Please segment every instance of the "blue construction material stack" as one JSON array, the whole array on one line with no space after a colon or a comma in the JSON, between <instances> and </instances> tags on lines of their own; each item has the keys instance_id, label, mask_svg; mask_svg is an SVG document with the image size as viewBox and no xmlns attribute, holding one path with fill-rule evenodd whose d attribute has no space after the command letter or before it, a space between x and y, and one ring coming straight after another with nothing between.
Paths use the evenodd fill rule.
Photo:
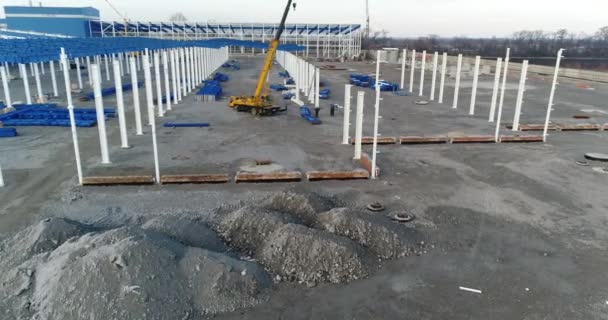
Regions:
<instances>
[{"instance_id":1,"label":"blue construction material stack","mask_svg":"<svg viewBox=\"0 0 608 320\"><path fill-rule=\"evenodd\" d=\"M319 91L319 98L322 99L329 99L330 93L330 89L323 89Z\"/></svg>"},{"instance_id":2,"label":"blue construction material stack","mask_svg":"<svg viewBox=\"0 0 608 320\"><path fill-rule=\"evenodd\" d=\"M225 82L229 80L229 76L225 74L218 72L216 72L213 79L215 81L221 82Z\"/></svg>"},{"instance_id":3,"label":"blue construction material stack","mask_svg":"<svg viewBox=\"0 0 608 320\"><path fill-rule=\"evenodd\" d=\"M290 76L289 72L285 70L286 71L283 71L279 72L279 76L285 78L290 78Z\"/></svg>"},{"instance_id":4,"label":"blue construction material stack","mask_svg":"<svg viewBox=\"0 0 608 320\"><path fill-rule=\"evenodd\" d=\"M304 106L302 106L301 108L300 106L300 111L301 117L308 121L313 125L318 125L322 123L319 119L313 116L310 109L308 107Z\"/></svg>"},{"instance_id":5,"label":"blue construction material stack","mask_svg":"<svg viewBox=\"0 0 608 320\"><path fill-rule=\"evenodd\" d=\"M371 83L372 84L376 81L371 77L367 75L359 74L351 74L350 77L350 83L356 86L363 87L369 87Z\"/></svg>"},{"instance_id":6,"label":"blue construction material stack","mask_svg":"<svg viewBox=\"0 0 608 320\"><path fill-rule=\"evenodd\" d=\"M57 104L18 104L14 106L16 110L12 112L0 115L0 121L5 126L57 126L66 127L70 126L69 113L67 109L57 107ZM76 127L89 127L94 126L97 122L95 109L91 108L75 108L74 111ZM115 109L110 109L106 108L104 112L106 118L111 118L116 116Z\"/></svg>"},{"instance_id":7,"label":"blue construction material stack","mask_svg":"<svg viewBox=\"0 0 608 320\"><path fill-rule=\"evenodd\" d=\"M294 79L290 78L289 77L286 81L286 84L289 85L295 85L295 83Z\"/></svg>"},{"instance_id":8,"label":"blue construction material stack","mask_svg":"<svg viewBox=\"0 0 608 320\"><path fill-rule=\"evenodd\" d=\"M284 91L289 89L285 86L280 84L272 84L271 86L270 84L270 89L276 91Z\"/></svg>"},{"instance_id":9,"label":"blue construction material stack","mask_svg":"<svg viewBox=\"0 0 608 320\"><path fill-rule=\"evenodd\" d=\"M283 99L287 100L291 100L294 96L295 98L295 93L291 92L287 92L282 95Z\"/></svg>"},{"instance_id":10,"label":"blue construction material stack","mask_svg":"<svg viewBox=\"0 0 608 320\"><path fill-rule=\"evenodd\" d=\"M398 90L399 90L399 85L395 83L392 83L384 81L379 81L378 84L380 87L380 91L390 91L394 92Z\"/></svg>"},{"instance_id":11,"label":"blue construction material stack","mask_svg":"<svg viewBox=\"0 0 608 320\"><path fill-rule=\"evenodd\" d=\"M215 101L220 98L223 91L219 81L217 80L205 80L203 86L196 94L197 100L206 102L207 101Z\"/></svg>"},{"instance_id":12,"label":"blue construction material stack","mask_svg":"<svg viewBox=\"0 0 608 320\"><path fill-rule=\"evenodd\" d=\"M107 96L116 94L116 87L109 87L107 88L102 88L101 92L102 96ZM86 95L80 98L81 101L89 101L94 100L94 92L88 92ZM130 91L132 90L132 85L133 84L130 83L122 85L122 88L123 92ZM143 86L143 82L139 82L137 87L141 87Z\"/></svg>"},{"instance_id":13,"label":"blue construction material stack","mask_svg":"<svg viewBox=\"0 0 608 320\"><path fill-rule=\"evenodd\" d=\"M0 138L10 137L14 137L17 136L17 130L14 128L4 128L0 127Z\"/></svg>"},{"instance_id":14,"label":"blue construction material stack","mask_svg":"<svg viewBox=\"0 0 608 320\"><path fill-rule=\"evenodd\" d=\"M240 67L236 61L232 60L232 61L224 63L222 66L224 68L230 68L234 70L240 70Z\"/></svg>"}]
</instances>

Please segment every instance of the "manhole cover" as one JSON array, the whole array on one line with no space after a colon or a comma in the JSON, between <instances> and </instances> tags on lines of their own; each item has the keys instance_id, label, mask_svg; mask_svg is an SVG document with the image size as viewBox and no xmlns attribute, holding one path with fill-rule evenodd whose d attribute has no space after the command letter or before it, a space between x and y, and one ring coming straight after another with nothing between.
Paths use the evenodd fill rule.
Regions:
<instances>
[{"instance_id":1,"label":"manhole cover","mask_svg":"<svg viewBox=\"0 0 608 320\"><path fill-rule=\"evenodd\" d=\"M412 214L405 212L397 212L392 215L391 218L392 219L398 222L403 223L410 222L414 220L415 218L416 217Z\"/></svg>"},{"instance_id":2,"label":"manhole cover","mask_svg":"<svg viewBox=\"0 0 608 320\"><path fill-rule=\"evenodd\" d=\"M429 103L429 101L425 100L417 100L416 99L415 104L420 105L428 105Z\"/></svg>"},{"instance_id":3,"label":"manhole cover","mask_svg":"<svg viewBox=\"0 0 608 320\"><path fill-rule=\"evenodd\" d=\"M580 161L576 161L576 164L580 166L589 166L589 162L584 160L578 160Z\"/></svg>"},{"instance_id":4,"label":"manhole cover","mask_svg":"<svg viewBox=\"0 0 608 320\"><path fill-rule=\"evenodd\" d=\"M368 210L375 212L383 211L384 210L384 206L380 203L378 202L374 202L367 205L367 207Z\"/></svg>"},{"instance_id":5,"label":"manhole cover","mask_svg":"<svg viewBox=\"0 0 608 320\"><path fill-rule=\"evenodd\" d=\"M586 155L585 153L585 158L589 160L600 161L604 162L608 162L608 156L607 154L595 153L587 153Z\"/></svg>"}]
</instances>

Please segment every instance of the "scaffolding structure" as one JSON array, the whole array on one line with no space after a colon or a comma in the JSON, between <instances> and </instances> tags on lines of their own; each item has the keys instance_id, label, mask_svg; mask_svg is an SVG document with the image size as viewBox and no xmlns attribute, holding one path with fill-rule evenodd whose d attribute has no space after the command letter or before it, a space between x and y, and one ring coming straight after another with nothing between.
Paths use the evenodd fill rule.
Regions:
<instances>
[{"instance_id":1,"label":"scaffolding structure","mask_svg":"<svg viewBox=\"0 0 608 320\"><path fill-rule=\"evenodd\" d=\"M138 22L100 21L90 20L90 37L145 37L176 40L196 40L218 38L258 41L266 42L273 38L278 24L250 23L204 23L182 22ZM300 54L306 57L329 58L358 56L361 52L362 29L360 24L287 24L280 43L301 45L307 48ZM255 54L255 48L231 47L231 53Z\"/></svg>"}]
</instances>

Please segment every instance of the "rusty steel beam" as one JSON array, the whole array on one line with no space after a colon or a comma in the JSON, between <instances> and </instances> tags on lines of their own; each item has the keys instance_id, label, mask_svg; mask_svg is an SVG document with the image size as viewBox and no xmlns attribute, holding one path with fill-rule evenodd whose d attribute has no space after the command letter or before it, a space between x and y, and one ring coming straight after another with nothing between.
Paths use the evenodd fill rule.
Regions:
<instances>
[{"instance_id":1,"label":"rusty steel beam","mask_svg":"<svg viewBox=\"0 0 608 320\"><path fill-rule=\"evenodd\" d=\"M356 170L352 171L315 171L307 172L307 177L308 181L338 180L356 180L369 179L369 172L364 170Z\"/></svg>"},{"instance_id":2,"label":"rusty steel beam","mask_svg":"<svg viewBox=\"0 0 608 320\"><path fill-rule=\"evenodd\" d=\"M397 138L395 137L378 137L377 140L377 144L382 145L392 144L396 144L397 142ZM367 137L362 137L361 143L364 145L369 145L373 144L373 137L365 136ZM351 144L355 145L355 140L353 137L351 140Z\"/></svg>"},{"instance_id":3,"label":"rusty steel beam","mask_svg":"<svg viewBox=\"0 0 608 320\"><path fill-rule=\"evenodd\" d=\"M519 131L543 131L544 129L544 125L542 124L524 124L519 126ZM550 131L554 131L559 129L559 125L557 124L549 124L548 129ZM512 129L512 126L507 126L508 129Z\"/></svg>"},{"instance_id":4,"label":"rusty steel beam","mask_svg":"<svg viewBox=\"0 0 608 320\"><path fill-rule=\"evenodd\" d=\"M472 135L470 136L462 136L452 137L451 139L451 143L495 143L495 139L494 136L488 135Z\"/></svg>"},{"instance_id":5,"label":"rusty steel beam","mask_svg":"<svg viewBox=\"0 0 608 320\"><path fill-rule=\"evenodd\" d=\"M235 178L235 183L253 183L276 182L296 182L301 181L303 175L299 172L293 171L295 172L283 172L261 173L238 172Z\"/></svg>"},{"instance_id":6,"label":"rusty steel beam","mask_svg":"<svg viewBox=\"0 0 608 320\"><path fill-rule=\"evenodd\" d=\"M543 142L543 136L539 135L501 135L500 137L500 141L504 143L526 143L539 142Z\"/></svg>"},{"instance_id":7,"label":"rusty steel beam","mask_svg":"<svg viewBox=\"0 0 608 320\"><path fill-rule=\"evenodd\" d=\"M602 128L601 127L600 125L592 124L579 124L571 125L567 124L563 124L558 127L563 131L598 131Z\"/></svg>"},{"instance_id":8,"label":"rusty steel beam","mask_svg":"<svg viewBox=\"0 0 608 320\"><path fill-rule=\"evenodd\" d=\"M608 131L608 124L604 124L602 128L602 131Z\"/></svg>"},{"instance_id":9,"label":"rusty steel beam","mask_svg":"<svg viewBox=\"0 0 608 320\"><path fill-rule=\"evenodd\" d=\"M230 178L228 174L186 174L182 175L165 175L161 176L161 183L164 184L213 184L226 183L230 181Z\"/></svg>"},{"instance_id":10,"label":"rusty steel beam","mask_svg":"<svg viewBox=\"0 0 608 320\"><path fill-rule=\"evenodd\" d=\"M429 137L417 136L401 136L400 139L400 143L403 144L444 144L449 142L449 138L446 136L433 136Z\"/></svg>"},{"instance_id":11,"label":"rusty steel beam","mask_svg":"<svg viewBox=\"0 0 608 320\"><path fill-rule=\"evenodd\" d=\"M361 166L371 175L372 169L372 162L368 154L366 153L362 153L360 161ZM378 166L376 166L376 175L374 176L379 177L380 175L380 167Z\"/></svg>"},{"instance_id":12,"label":"rusty steel beam","mask_svg":"<svg viewBox=\"0 0 608 320\"><path fill-rule=\"evenodd\" d=\"M93 186L116 185L149 185L154 184L155 181L153 176L149 176L91 176L83 178L82 183L85 186Z\"/></svg>"}]
</instances>

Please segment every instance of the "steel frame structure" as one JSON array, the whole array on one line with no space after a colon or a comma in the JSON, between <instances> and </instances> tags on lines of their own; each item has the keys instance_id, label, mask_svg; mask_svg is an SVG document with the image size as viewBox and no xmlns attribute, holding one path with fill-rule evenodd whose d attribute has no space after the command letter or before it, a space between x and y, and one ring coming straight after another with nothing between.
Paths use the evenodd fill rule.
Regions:
<instances>
[{"instance_id":1,"label":"steel frame structure","mask_svg":"<svg viewBox=\"0 0 608 320\"><path fill-rule=\"evenodd\" d=\"M182 22L131 22L127 23L115 21L100 21L90 20L91 37L146 37L176 40L194 40L220 38L259 41L265 42L273 38L278 24L250 23L204 23ZM326 58L343 56L348 57L358 56L361 52L362 29L360 24L287 24L281 40L285 44L296 44L305 46L306 50L300 53L306 57ZM231 47L231 53L254 53L256 49L240 47Z\"/></svg>"}]
</instances>

